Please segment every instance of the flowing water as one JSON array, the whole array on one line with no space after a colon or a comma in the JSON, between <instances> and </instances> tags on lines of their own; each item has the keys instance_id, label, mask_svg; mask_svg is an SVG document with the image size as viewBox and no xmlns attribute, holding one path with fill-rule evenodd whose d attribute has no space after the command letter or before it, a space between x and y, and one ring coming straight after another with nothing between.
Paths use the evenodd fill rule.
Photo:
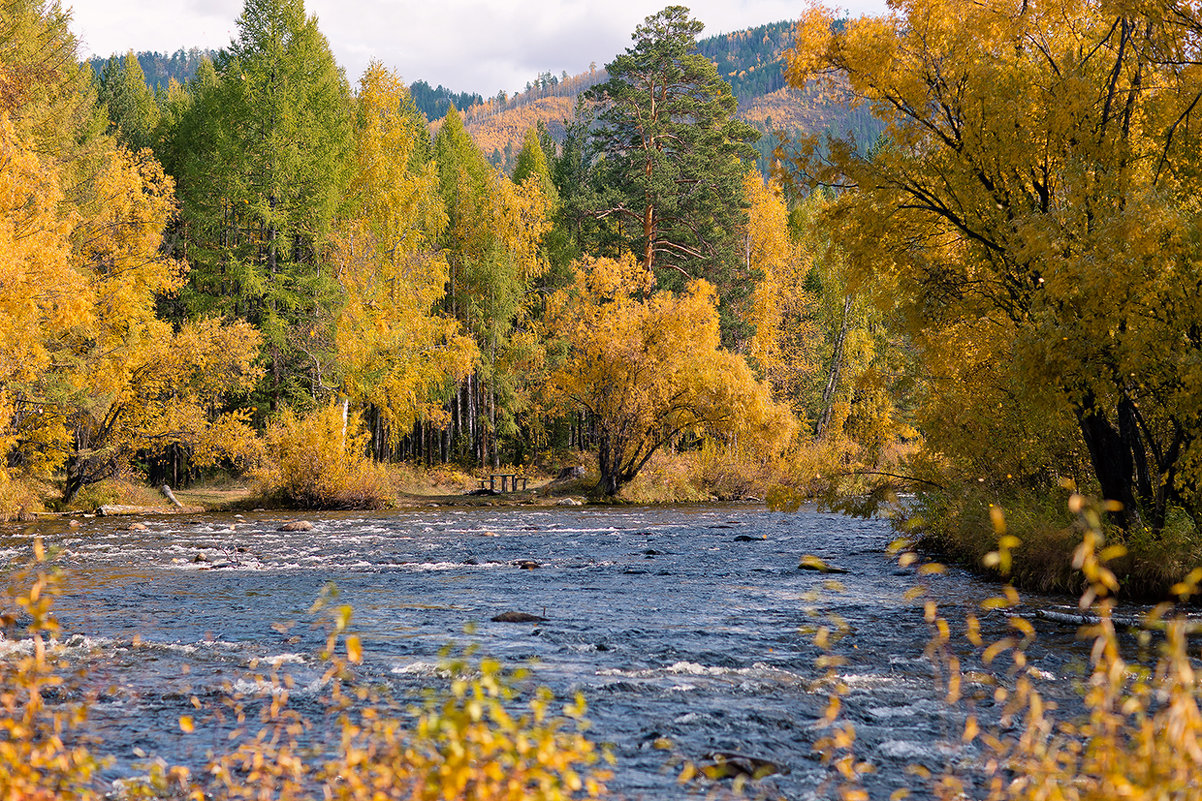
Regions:
<instances>
[{"instance_id":1,"label":"flowing water","mask_svg":"<svg viewBox=\"0 0 1202 801\"><path fill-rule=\"evenodd\" d=\"M589 704L592 739L611 744L618 763L610 786L619 797L657 799L684 796L658 740L668 738L679 756L701 761L712 751L736 752L777 763L783 770L761 784L765 792L790 798L823 797L826 771L812 751L827 697L812 684L819 675L811 626L835 615L847 622L849 633L834 649L848 660L839 673L848 686L844 718L856 726L858 755L877 767L866 783L874 799L906 784L903 768L914 761L937 770L951 761L971 763L973 751L957 747L964 714L945 707L923 650L930 632L907 590L921 582L952 620L997 590L958 571L922 578L891 561L885 551L893 535L887 522L807 512L783 515L748 506L715 506L680 508L440 508L386 513L321 515L310 532L281 533L279 513L149 519L147 531L125 531L130 520L88 519L81 527L40 529L68 574L65 595L56 606L69 656L90 668L85 685L99 694L87 726L115 759L105 778L133 775L142 753L199 768L222 734L188 703L194 694L208 707L217 705L226 687L253 691L251 661L259 660L297 677L297 703L318 697L324 631L309 625L308 609L330 581L354 611L352 628L363 636L366 672L403 696L446 684L439 670L442 648L472 644L509 665L530 665L534 679L565 699L580 690ZM1034 655L1049 694L1070 705L1086 656L1070 631L1044 626ZM12 529L0 536L0 564L29 553L31 530ZM797 569L802 554L813 554L850 572L830 576ZM490 622L506 610L546 617L543 623ZM176 722L183 713L197 716L198 733L183 737ZM978 709L988 718L992 688L981 686ZM986 618L986 634L1001 635L1005 618Z\"/></svg>"}]
</instances>

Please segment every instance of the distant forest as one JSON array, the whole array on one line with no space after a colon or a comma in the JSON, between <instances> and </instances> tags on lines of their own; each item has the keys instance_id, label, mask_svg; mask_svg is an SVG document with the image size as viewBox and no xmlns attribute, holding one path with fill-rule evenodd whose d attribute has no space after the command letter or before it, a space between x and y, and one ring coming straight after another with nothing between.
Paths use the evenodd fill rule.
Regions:
<instances>
[{"instance_id":1,"label":"distant forest","mask_svg":"<svg viewBox=\"0 0 1202 801\"><path fill-rule=\"evenodd\" d=\"M169 55L155 51L134 53L145 75L148 86L153 90L165 90L173 80L182 85L194 76L200 64L205 58L215 59L219 51L210 49L190 48L186 50L182 48ZM442 119L452 102L458 109L467 109L483 103L484 99L479 93L455 92L440 85L433 89L425 80L419 80L410 85L410 92L419 110L430 120ZM108 58L97 56L87 61L98 77L103 70Z\"/></svg>"},{"instance_id":2,"label":"distant forest","mask_svg":"<svg viewBox=\"0 0 1202 801\"><path fill-rule=\"evenodd\" d=\"M192 48L186 49L182 48L169 55L155 51L134 53L144 74L147 83L152 90L165 90L173 80L182 85L194 76L201 62L206 58L214 59L218 51L209 49ZM87 61L98 77L101 73L109 57L96 56Z\"/></svg>"},{"instance_id":3,"label":"distant forest","mask_svg":"<svg viewBox=\"0 0 1202 801\"><path fill-rule=\"evenodd\" d=\"M477 93L463 92L457 93L440 85L433 89L425 80L417 80L409 86L410 93L418 109L431 121L440 119L445 116L452 103L458 109L463 110L482 104L484 100L483 96Z\"/></svg>"}]
</instances>

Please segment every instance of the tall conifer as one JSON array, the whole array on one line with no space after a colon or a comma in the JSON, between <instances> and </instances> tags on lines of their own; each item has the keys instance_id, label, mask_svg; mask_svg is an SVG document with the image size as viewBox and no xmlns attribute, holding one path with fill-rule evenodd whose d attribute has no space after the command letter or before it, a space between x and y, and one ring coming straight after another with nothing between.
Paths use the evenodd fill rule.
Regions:
<instances>
[{"instance_id":1,"label":"tall conifer","mask_svg":"<svg viewBox=\"0 0 1202 801\"><path fill-rule=\"evenodd\" d=\"M742 183L747 164L755 158L756 131L735 117L737 104L728 84L720 78L713 63L696 51L696 37L703 27L683 6L670 6L645 20L632 35L635 44L606 66L610 79L588 92L599 105L592 135L600 193L595 215L617 220L626 242L662 287L680 290L693 278L705 278L717 286L726 307L732 297L744 294L749 283L739 272L737 231L746 223L746 204ZM723 307L725 328L730 329L729 309Z\"/></svg>"}]
</instances>

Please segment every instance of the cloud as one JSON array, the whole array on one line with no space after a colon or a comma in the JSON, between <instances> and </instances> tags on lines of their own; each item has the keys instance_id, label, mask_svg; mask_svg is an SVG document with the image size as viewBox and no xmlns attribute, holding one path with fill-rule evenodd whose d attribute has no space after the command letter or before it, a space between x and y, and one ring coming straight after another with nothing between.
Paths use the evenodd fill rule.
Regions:
<instances>
[{"instance_id":1,"label":"cloud","mask_svg":"<svg viewBox=\"0 0 1202 801\"><path fill-rule=\"evenodd\" d=\"M669 0L546 0L540 4L507 0L363 0L306 0L306 11L316 15L338 61L353 84L373 58L398 71L406 81L421 79L457 90L493 95L499 90L514 92L543 71L577 73L587 71L592 61L601 67L629 45L631 32L646 17L659 11ZM127 0L88 0L75 6L73 28L84 40L84 52L105 56L130 49L169 52L182 47L221 48L236 34L236 19L244 6L242 0L160 0L155 3L132 3ZM693 16L706 24L705 36L796 17L802 8L796 0L696 0L690 4ZM857 11L883 12L885 0L851 0L844 4Z\"/></svg>"}]
</instances>

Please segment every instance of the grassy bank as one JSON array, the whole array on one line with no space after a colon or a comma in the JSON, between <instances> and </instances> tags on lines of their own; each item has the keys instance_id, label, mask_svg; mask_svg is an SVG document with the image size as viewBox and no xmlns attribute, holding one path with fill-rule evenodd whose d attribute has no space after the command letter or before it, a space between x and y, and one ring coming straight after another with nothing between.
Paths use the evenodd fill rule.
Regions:
<instances>
[{"instance_id":1,"label":"grassy bank","mask_svg":"<svg viewBox=\"0 0 1202 801\"><path fill-rule=\"evenodd\" d=\"M1081 592L1083 579L1073 560L1084 533L1079 517L1070 510L1071 491L1050 489L1045 492L1001 493L982 488L962 487L953 490L924 491L898 513L898 527L920 550L932 556L1002 579L998 566L988 556L997 551L1003 536L1016 538L1006 579L1021 589L1075 595ZM1202 563L1202 534L1184 514L1176 514L1160 533L1139 526L1125 532L1112 524L1101 523L1099 533L1106 545L1122 545L1123 555L1113 557L1109 566L1115 575L1123 598L1160 600L1171 596L1171 588Z\"/></svg>"}]
</instances>

